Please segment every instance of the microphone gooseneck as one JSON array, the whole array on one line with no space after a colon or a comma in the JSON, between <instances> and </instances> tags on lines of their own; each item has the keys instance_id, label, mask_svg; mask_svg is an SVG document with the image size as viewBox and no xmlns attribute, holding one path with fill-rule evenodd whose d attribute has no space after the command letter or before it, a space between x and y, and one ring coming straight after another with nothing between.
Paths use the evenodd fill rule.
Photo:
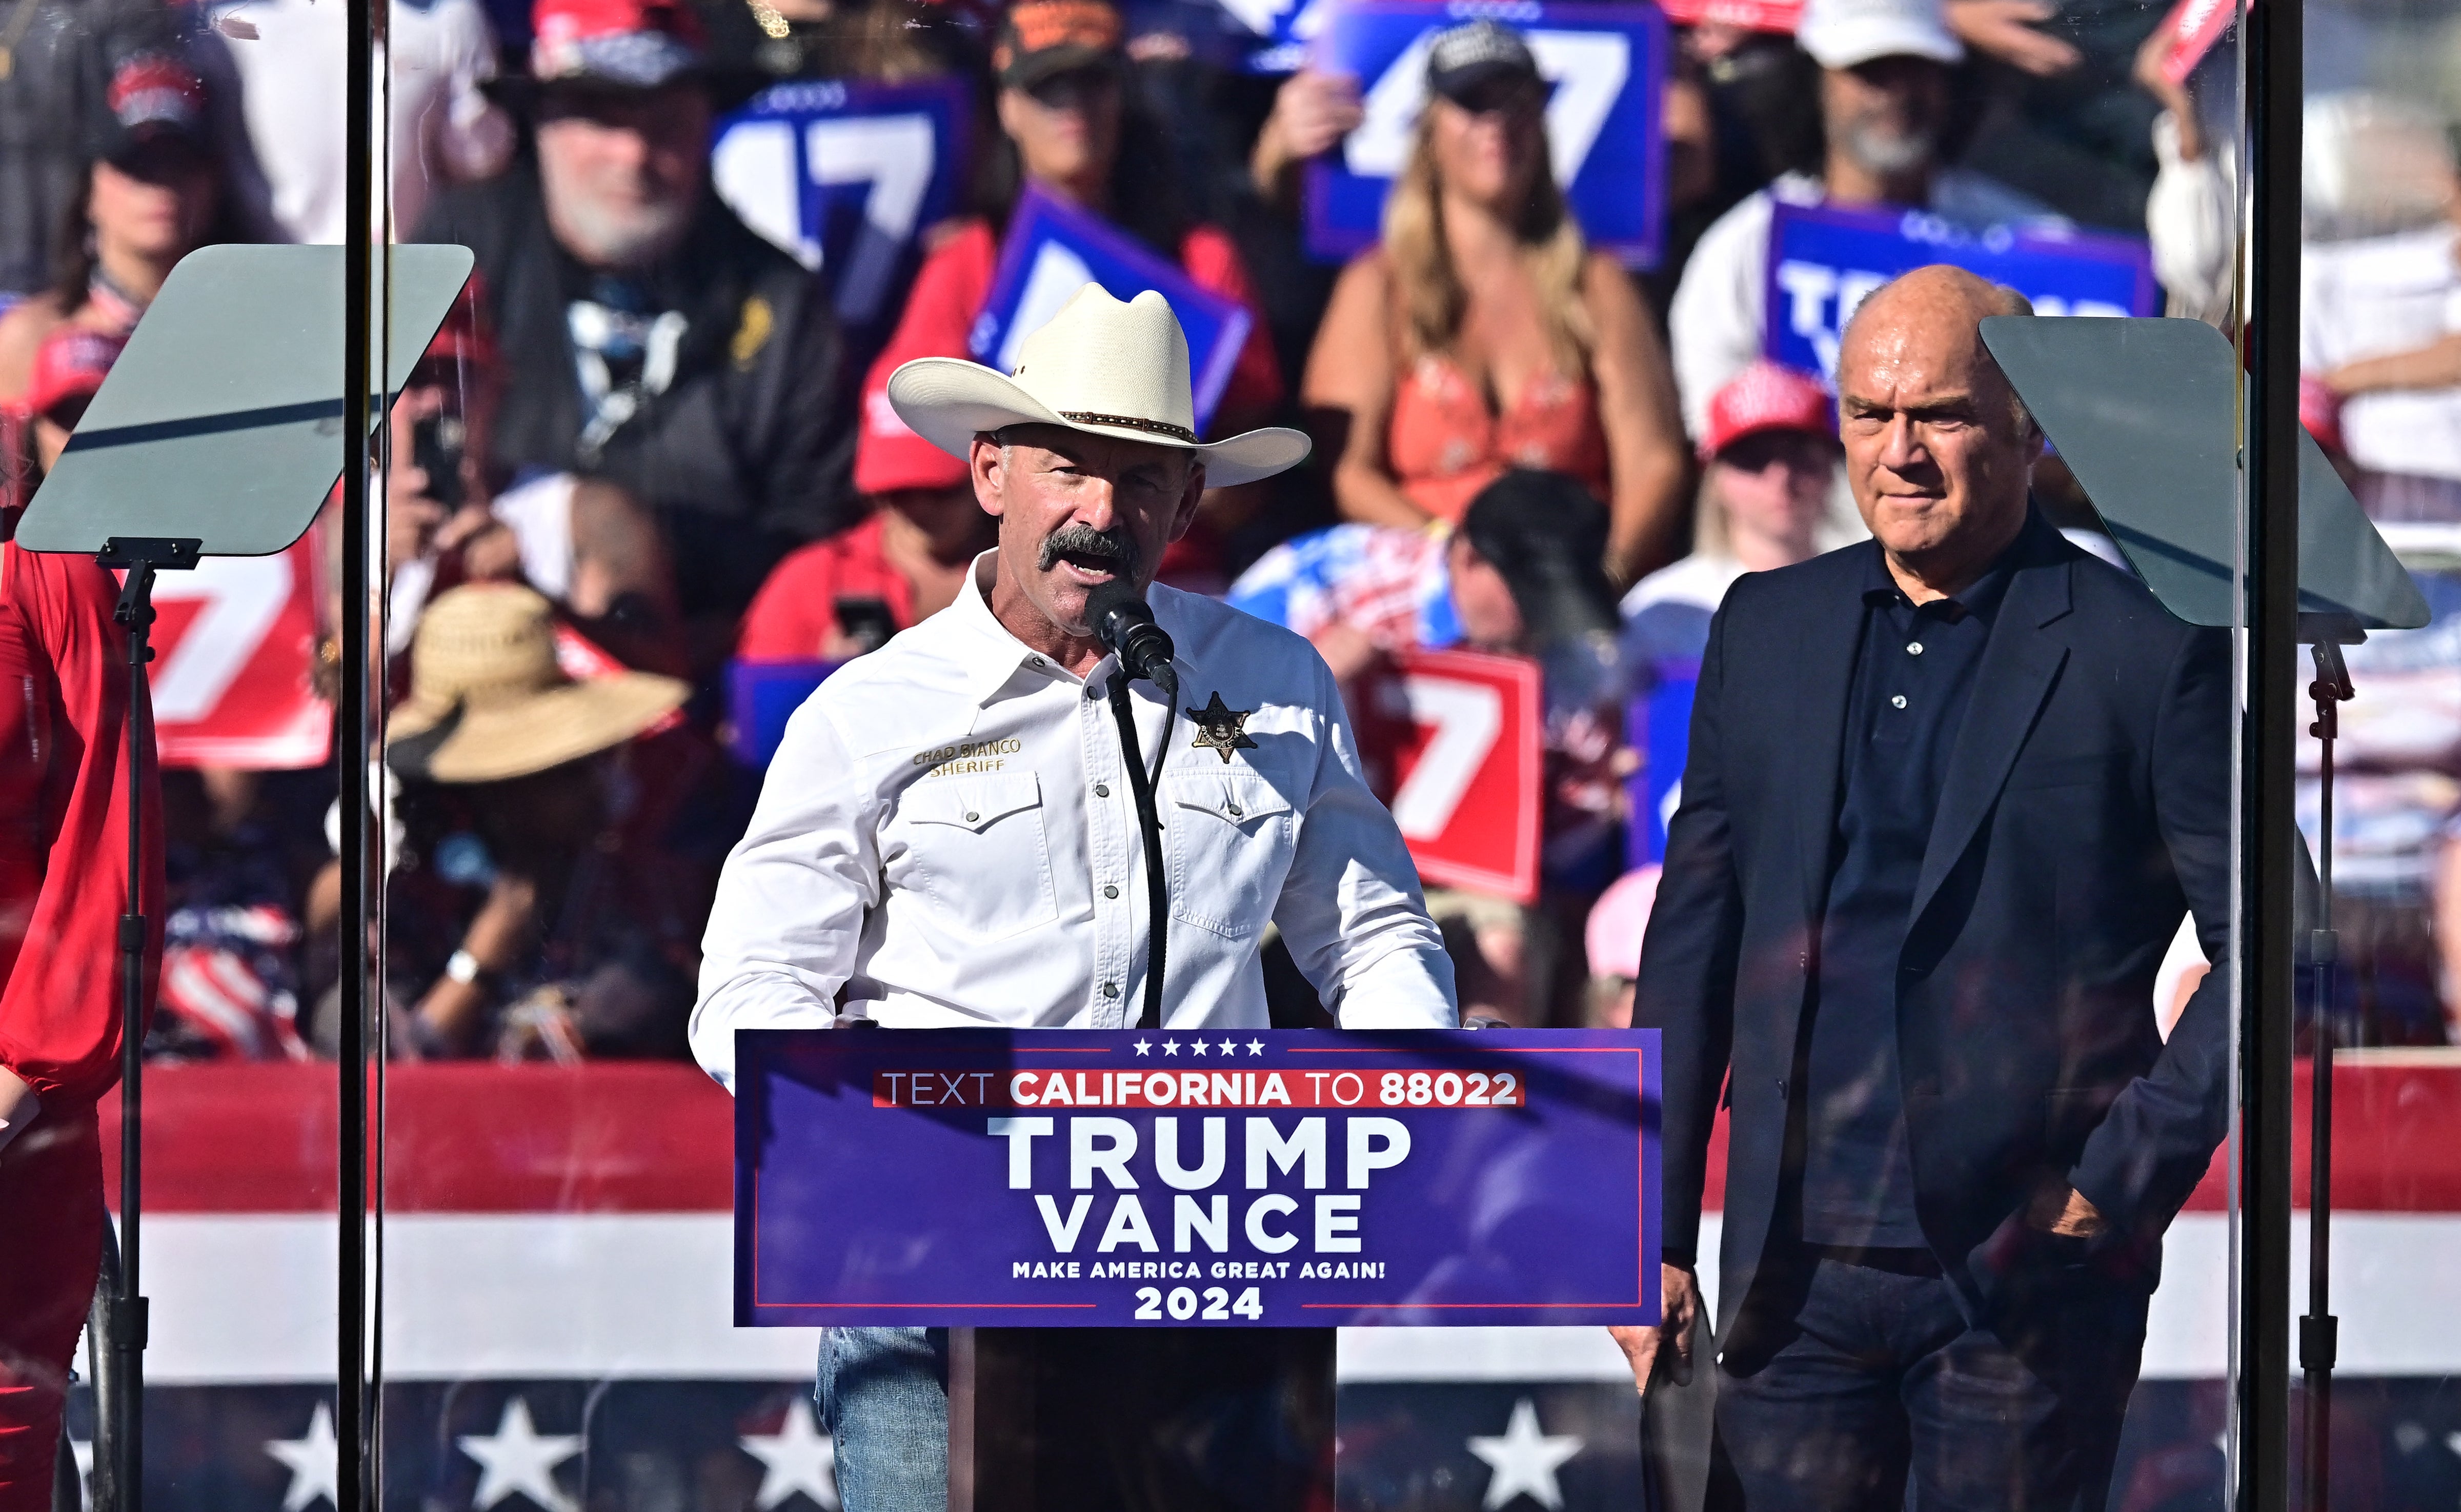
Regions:
<instances>
[{"instance_id":1,"label":"microphone gooseneck","mask_svg":"<svg viewBox=\"0 0 2461 1512\"><path fill-rule=\"evenodd\" d=\"M1149 607L1125 582L1114 581L1096 589L1089 599L1089 612L1098 639L1120 662L1108 687L1108 701L1117 726L1124 762L1142 834L1149 924L1147 960L1139 1027L1154 1031L1162 1027L1168 906L1160 817L1137 733L1127 684L1140 677L1154 684L1165 699L1166 711L1161 748L1156 754L1156 773L1166 756L1170 729L1177 713L1178 683L1170 637L1156 625Z\"/></svg>"}]
</instances>

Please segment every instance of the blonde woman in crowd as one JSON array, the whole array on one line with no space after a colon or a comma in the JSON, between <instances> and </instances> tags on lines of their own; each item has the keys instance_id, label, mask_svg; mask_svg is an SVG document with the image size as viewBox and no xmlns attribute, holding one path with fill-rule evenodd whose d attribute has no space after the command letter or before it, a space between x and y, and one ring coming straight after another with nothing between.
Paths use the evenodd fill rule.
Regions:
<instances>
[{"instance_id":1,"label":"blonde woman in crowd","mask_svg":"<svg viewBox=\"0 0 2461 1512\"><path fill-rule=\"evenodd\" d=\"M1410 158L1387 202L1382 242L1343 272L1310 358L1302 398L1325 428L1336 500L1345 519L1382 525L1452 524L1484 487L1511 467L1554 471L1577 478L1611 509L1608 571L1621 585L1668 561L1679 547L1686 469L1672 379L1661 339L1627 274L1609 255L1589 250L1551 169L1543 113L1549 88L1520 36L1485 20L1441 33L1429 50L1427 104Z\"/></svg>"}]
</instances>

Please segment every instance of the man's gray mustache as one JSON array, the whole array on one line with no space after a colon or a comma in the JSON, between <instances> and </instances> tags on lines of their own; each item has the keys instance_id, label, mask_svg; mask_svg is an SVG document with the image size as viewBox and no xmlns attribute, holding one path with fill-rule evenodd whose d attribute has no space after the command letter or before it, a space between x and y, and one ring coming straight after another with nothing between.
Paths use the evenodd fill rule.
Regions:
<instances>
[{"instance_id":1,"label":"man's gray mustache","mask_svg":"<svg viewBox=\"0 0 2461 1512\"><path fill-rule=\"evenodd\" d=\"M1038 569L1049 572L1062 556L1069 554L1110 559L1121 575L1134 574L1138 554L1134 540L1119 527L1106 531L1076 523L1062 527L1045 539L1038 552Z\"/></svg>"}]
</instances>

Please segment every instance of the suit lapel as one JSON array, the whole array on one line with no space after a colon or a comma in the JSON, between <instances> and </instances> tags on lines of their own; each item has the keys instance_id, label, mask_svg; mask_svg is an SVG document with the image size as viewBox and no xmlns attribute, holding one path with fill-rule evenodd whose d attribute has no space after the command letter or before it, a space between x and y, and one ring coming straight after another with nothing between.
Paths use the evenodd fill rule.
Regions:
<instances>
[{"instance_id":1,"label":"suit lapel","mask_svg":"<svg viewBox=\"0 0 2461 1512\"><path fill-rule=\"evenodd\" d=\"M1791 788L1800 797L1797 823L1804 905L1808 924L1819 915L1829 876L1848 704L1865 609L1861 596L1867 554L1878 548L1867 543L1837 554L1839 584L1816 597L1824 611L1802 618L1793 664L1797 695L1791 702L1790 735L1780 735L1792 757Z\"/></svg>"},{"instance_id":2,"label":"suit lapel","mask_svg":"<svg viewBox=\"0 0 2461 1512\"><path fill-rule=\"evenodd\" d=\"M2041 632L2042 627L2068 612L2070 561L2046 552L2014 573L1978 669L1968 709L1955 741L1908 920L1918 920L1991 810L2064 661L2067 650Z\"/></svg>"}]
</instances>

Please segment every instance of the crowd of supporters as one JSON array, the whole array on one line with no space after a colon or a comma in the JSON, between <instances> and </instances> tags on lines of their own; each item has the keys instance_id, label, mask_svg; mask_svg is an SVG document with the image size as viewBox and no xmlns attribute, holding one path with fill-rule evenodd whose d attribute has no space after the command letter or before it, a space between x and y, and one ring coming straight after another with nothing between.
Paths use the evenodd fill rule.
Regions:
<instances>
[{"instance_id":1,"label":"crowd of supporters","mask_svg":"<svg viewBox=\"0 0 2461 1512\"><path fill-rule=\"evenodd\" d=\"M552 1059L680 1054L711 886L760 782L760 671L845 661L948 605L992 533L958 463L906 430L885 399L888 373L911 357L969 355L1019 199L1029 191L1096 217L1252 317L1209 428L1297 423L1317 442L1308 468L1211 494L1162 574L1309 635L1373 726L1378 671L1410 651L1462 648L1534 657L1543 671L1542 875L1537 903L1431 885L1470 1010L1530 1025L1624 1021L1656 846L1680 780L1681 697L1727 586L1858 538L1822 375L1770 361L1770 227L1781 206L1904 207L1963 234L2109 235L2145 241L2169 311L2230 328L2240 225L2229 48L2189 58L2167 8L2126 0L1803 0L1802 4L1677 6L1660 98L1659 255L1636 269L1590 242L1550 151L1548 79L1521 33L1490 19L1444 34L1374 245L1340 266L1310 256L1305 170L1362 126L1368 84L1311 59L1270 73L1249 6L1189 0L399 0L388 31L390 233L471 247L478 275L396 404L386 453L388 1009L396 1054ZM2343 1038L2411 1045L2461 1038L2461 188L2438 80L2405 89L2320 88L2308 105L2303 351L2308 424L2423 583L2436 621L2352 649L2336 879L2343 897ZM22 505L177 262L210 242L336 242L345 224L340 89L344 8L312 0L0 0L0 487ZM307 1056L333 1045L338 906L332 773L184 764L165 775L173 893L157 1054L182 1058ZM952 80L973 106L956 214L918 231L870 314L839 295L840 271L756 233L720 192L711 150L729 115L775 85ZM2088 504L2054 459L2037 477L2041 508L2114 561ZM1269 956L1279 1016L1308 1022L1306 984ZM334 598L302 679L340 676ZM2366 43L2327 43L2322 72L2367 82Z\"/></svg>"}]
</instances>

